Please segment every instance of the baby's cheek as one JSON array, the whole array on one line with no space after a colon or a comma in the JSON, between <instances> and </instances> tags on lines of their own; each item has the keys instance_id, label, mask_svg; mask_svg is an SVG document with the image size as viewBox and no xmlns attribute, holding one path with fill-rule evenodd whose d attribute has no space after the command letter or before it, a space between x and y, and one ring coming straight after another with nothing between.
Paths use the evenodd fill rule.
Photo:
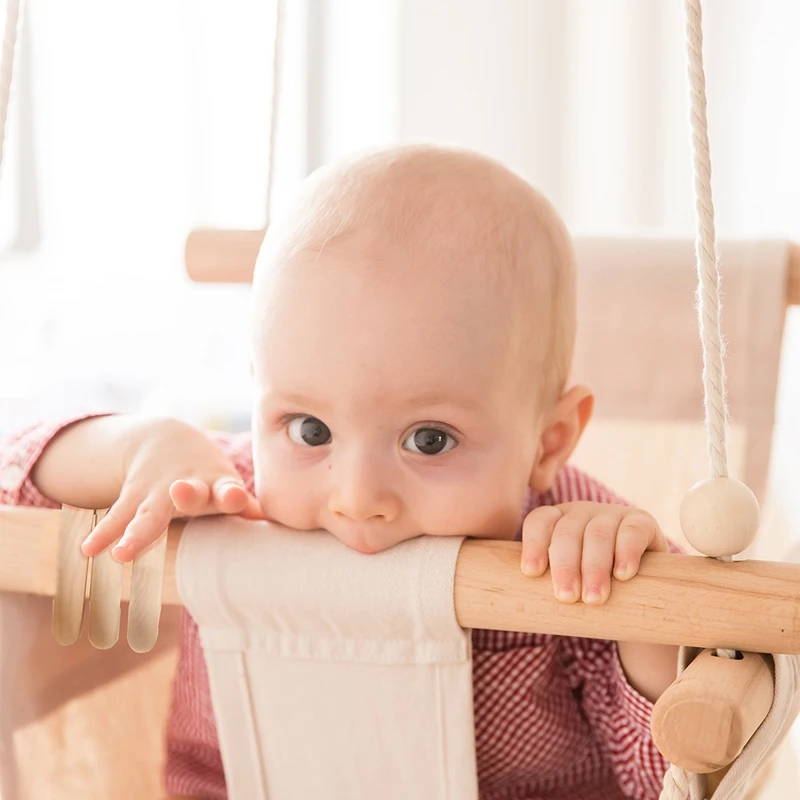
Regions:
<instances>
[{"instance_id":1,"label":"baby's cheek","mask_svg":"<svg viewBox=\"0 0 800 800\"><path fill-rule=\"evenodd\" d=\"M428 499L427 531L437 535L458 535L513 539L519 529L524 499L519 492L509 492L508 486L499 486L488 480L483 483L477 483L444 491Z\"/></svg>"},{"instance_id":2,"label":"baby's cheek","mask_svg":"<svg viewBox=\"0 0 800 800\"><path fill-rule=\"evenodd\" d=\"M302 478L286 471L266 468L258 478L256 486L256 494L266 518L281 525L304 530L312 530L319 527L319 518L318 497Z\"/></svg>"}]
</instances>

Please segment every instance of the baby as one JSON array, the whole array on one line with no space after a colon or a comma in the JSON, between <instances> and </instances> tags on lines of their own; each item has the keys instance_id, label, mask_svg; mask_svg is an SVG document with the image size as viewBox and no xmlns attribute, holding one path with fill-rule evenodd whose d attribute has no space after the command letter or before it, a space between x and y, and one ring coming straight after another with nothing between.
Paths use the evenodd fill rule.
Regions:
<instances>
[{"instance_id":1,"label":"baby","mask_svg":"<svg viewBox=\"0 0 800 800\"><path fill-rule=\"evenodd\" d=\"M113 508L83 545L89 556L114 543L115 557L128 561L159 535L172 517L231 512L303 530L324 528L359 552L374 553L419 535L523 539L521 570L534 577L550 568L555 594L565 602L603 603L610 593L612 575L624 580L636 574L643 551L667 549L667 542L651 515L630 507L566 463L591 415L593 399L588 388L567 386L575 334L575 269L569 235L553 208L531 186L499 164L470 152L419 145L371 153L318 171L306 181L295 203L270 227L259 257L254 281L253 372L256 391L251 435L213 438L175 420L106 416L35 427L16 435L0 457L17 465L20 483L0 496L0 502ZM651 705L676 674L677 648L522 633L473 632L476 739L481 798L656 799L666 766L648 733ZM166 789L173 797L226 798L226 792L204 664L194 624L187 618L170 724Z\"/></svg>"}]
</instances>

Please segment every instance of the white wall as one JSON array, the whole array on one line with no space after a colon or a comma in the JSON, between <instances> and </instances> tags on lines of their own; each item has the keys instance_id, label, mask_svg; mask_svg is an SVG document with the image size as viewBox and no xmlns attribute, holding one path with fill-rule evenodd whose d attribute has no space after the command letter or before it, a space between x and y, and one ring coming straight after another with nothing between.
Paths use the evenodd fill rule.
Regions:
<instances>
[{"instance_id":1,"label":"white wall","mask_svg":"<svg viewBox=\"0 0 800 800\"><path fill-rule=\"evenodd\" d=\"M209 287L190 284L183 269L184 237L194 226L257 227L264 225L274 3L245 0L143 0L134 4L87 0L39 0L25 4L30 70L18 73L9 125L9 156L0 191L0 338L5 344L0 384L0 430L77 407L132 408L156 386L162 410L177 409L176 398L195 395L223 405L245 392L249 384L247 290L243 287ZM288 4L276 196L278 203L305 173L305 2L293 0ZM19 159L23 143L36 157L35 175L41 207L41 243L34 251L8 250L18 230L17 198ZM32 131L22 128L20 93L26 78L33 86ZM204 371L213 373L205 384L197 382Z\"/></svg>"}]
</instances>

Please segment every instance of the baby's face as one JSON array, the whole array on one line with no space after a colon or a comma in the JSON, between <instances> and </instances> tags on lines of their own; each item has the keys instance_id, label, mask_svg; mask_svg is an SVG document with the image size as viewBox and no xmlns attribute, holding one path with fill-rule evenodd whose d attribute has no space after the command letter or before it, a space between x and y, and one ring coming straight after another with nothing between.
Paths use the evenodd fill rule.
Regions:
<instances>
[{"instance_id":1,"label":"baby's face","mask_svg":"<svg viewBox=\"0 0 800 800\"><path fill-rule=\"evenodd\" d=\"M269 309L258 332L254 366L257 395L253 422L256 490L268 519L296 529L327 529L353 549L371 554L421 534L512 538L517 530L539 437L536 410L520 383L514 357L514 330L504 298L481 282L456 280L457 271L401 256L374 255L356 239L298 257L260 300Z\"/></svg>"}]
</instances>

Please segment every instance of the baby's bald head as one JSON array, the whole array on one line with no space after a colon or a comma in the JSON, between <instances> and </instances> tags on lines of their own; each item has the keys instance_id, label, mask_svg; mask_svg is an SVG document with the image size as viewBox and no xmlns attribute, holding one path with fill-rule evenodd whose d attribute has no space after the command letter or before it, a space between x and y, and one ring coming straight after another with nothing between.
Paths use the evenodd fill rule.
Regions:
<instances>
[{"instance_id":1,"label":"baby's bald head","mask_svg":"<svg viewBox=\"0 0 800 800\"><path fill-rule=\"evenodd\" d=\"M520 385L534 389L538 402L553 403L565 386L572 356L575 325L574 262L570 238L562 221L547 200L526 182L495 161L467 151L429 146L412 146L380 151L343 161L313 173L286 214L269 229L258 262L253 286L256 305L255 352L269 346L268 336L279 299L305 291L301 281L309 281L330 262L335 270L357 270L363 285L404 287L408 300L437 298L438 305L459 304L464 314L452 318L449 336L471 335L477 350L484 336L498 341L497 350ZM467 324L462 315L469 315L477 327ZM329 262L325 255L340 256Z\"/></svg>"}]
</instances>

